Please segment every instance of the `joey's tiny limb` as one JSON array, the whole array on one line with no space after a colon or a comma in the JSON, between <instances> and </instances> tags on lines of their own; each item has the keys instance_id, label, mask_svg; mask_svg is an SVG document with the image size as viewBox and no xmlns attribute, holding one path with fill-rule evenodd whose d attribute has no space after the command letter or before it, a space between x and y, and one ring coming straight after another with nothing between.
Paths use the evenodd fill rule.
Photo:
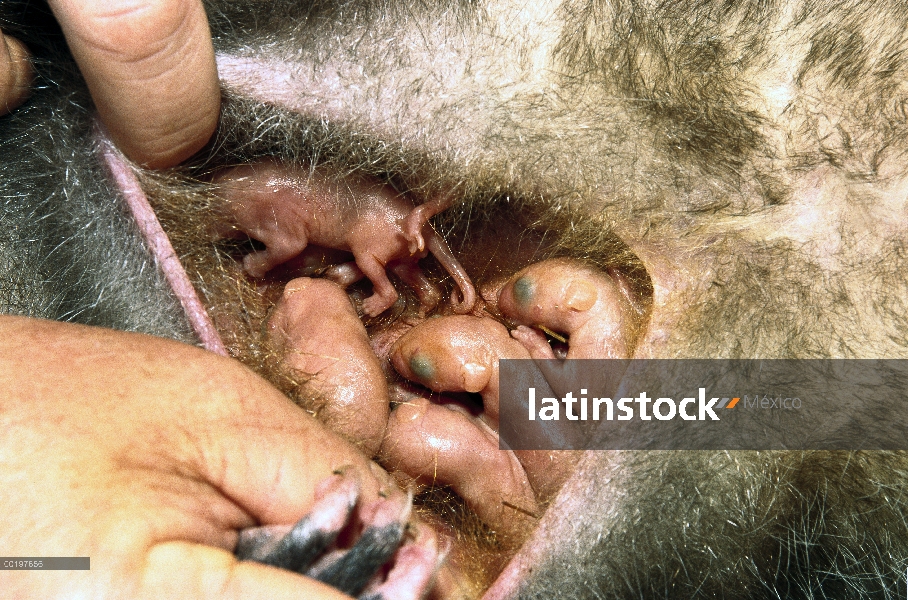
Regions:
<instances>
[{"instance_id":1,"label":"joey's tiny limb","mask_svg":"<svg viewBox=\"0 0 908 600\"><path fill-rule=\"evenodd\" d=\"M364 274L373 284L373 294L365 299L362 304L363 312L374 318L389 308L397 301L399 294L388 278L386 271L386 265L372 254L358 258L358 264Z\"/></svg>"},{"instance_id":2,"label":"joey's tiny limb","mask_svg":"<svg viewBox=\"0 0 908 600\"><path fill-rule=\"evenodd\" d=\"M522 344L527 350L532 358L539 360L556 359L555 354L545 337L540 331L523 325L520 325L510 332L511 336Z\"/></svg>"},{"instance_id":3,"label":"joey's tiny limb","mask_svg":"<svg viewBox=\"0 0 908 600\"><path fill-rule=\"evenodd\" d=\"M403 231L408 240L410 254L424 251L426 247L425 235L427 231L426 226L431 218L450 207L454 203L450 194L443 194L415 207L407 216L403 225Z\"/></svg>"}]
</instances>

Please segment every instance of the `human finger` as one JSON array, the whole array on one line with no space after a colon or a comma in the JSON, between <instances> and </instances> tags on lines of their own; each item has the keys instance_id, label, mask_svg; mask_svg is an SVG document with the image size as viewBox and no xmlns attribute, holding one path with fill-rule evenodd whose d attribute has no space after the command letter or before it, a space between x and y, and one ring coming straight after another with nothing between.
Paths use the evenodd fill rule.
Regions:
<instances>
[{"instance_id":1,"label":"human finger","mask_svg":"<svg viewBox=\"0 0 908 600\"><path fill-rule=\"evenodd\" d=\"M247 561L240 562L229 552L222 549L181 541L174 541L160 544L151 549L146 558L142 590L150 597L154 597L232 600L254 600L258 598L272 600L350 600L348 596L329 586L307 577L285 570Z\"/></svg>"},{"instance_id":2,"label":"human finger","mask_svg":"<svg viewBox=\"0 0 908 600\"><path fill-rule=\"evenodd\" d=\"M206 15L200 0L51 0L51 7L63 30L68 43L88 85L98 111L113 140L129 158L147 167L158 168L173 166L195 153L208 141L216 126L220 103L220 94L212 43Z\"/></svg>"},{"instance_id":3,"label":"human finger","mask_svg":"<svg viewBox=\"0 0 908 600\"><path fill-rule=\"evenodd\" d=\"M15 372L16 363L32 361L45 366L40 381L42 392L67 402L43 405L44 415L57 415L62 421L90 423L95 435L117 453L128 447L131 460L146 468L143 457L154 456L153 468L191 474L239 506L260 523L293 523L312 508L318 483L340 470L353 468L360 477L364 499L374 498L389 481L384 473L355 447L303 411L263 379L235 361L185 344L137 334L29 319L6 318L0 328L12 341L0 353L8 371ZM65 360L65 377L49 376ZM167 449L166 458L156 448L163 443ZM105 423L121 423L120 428L108 429ZM19 391L30 382L16 382Z\"/></svg>"},{"instance_id":4,"label":"human finger","mask_svg":"<svg viewBox=\"0 0 908 600\"><path fill-rule=\"evenodd\" d=\"M0 437L0 487L17 491L0 499L2 522L0 544L12 548L77 548L98 560L99 568L74 579L24 577L15 583L22 596L34 597L37 589L93 589L106 585L121 590L143 588L159 597L158 586L177 591L172 597L249 596L247 590L257 586L278 598L296 588L303 597L342 597L300 577L289 578L239 565L229 551L236 545L237 530L259 524L292 523L311 511L319 481L341 464L358 477L363 502L377 501L380 471L351 445L327 431L277 391L238 363L192 347L154 337L18 317L3 317L0 328L6 343L0 350L0 385L11 392L0 399L0 423L6 435ZM22 490L15 486L21 480L30 482Z\"/></svg>"},{"instance_id":5,"label":"human finger","mask_svg":"<svg viewBox=\"0 0 908 600\"><path fill-rule=\"evenodd\" d=\"M6 114L20 105L30 95L30 85L33 78L33 69L28 59L29 54L24 44L16 39L0 32L0 115Z\"/></svg>"}]
</instances>

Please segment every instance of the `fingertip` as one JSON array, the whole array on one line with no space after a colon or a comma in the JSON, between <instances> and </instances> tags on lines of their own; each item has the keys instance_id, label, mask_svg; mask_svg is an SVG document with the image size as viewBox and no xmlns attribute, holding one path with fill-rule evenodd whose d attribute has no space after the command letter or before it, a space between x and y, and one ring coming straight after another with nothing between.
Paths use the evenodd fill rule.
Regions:
<instances>
[{"instance_id":1,"label":"fingertip","mask_svg":"<svg viewBox=\"0 0 908 600\"><path fill-rule=\"evenodd\" d=\"M0 115L6 114L22 104L27 99L31 92L31 85L34 78L34 72L29 57L29 52L23 43L16 39L0 33Z\"/></svg>"},{"instance_id":2,"label":"fingertip","mask_svg":"<svg viewBox=\"0 0 908 600\"><path fill-rule=\"evenodd\" d=\"M51 4L88 86L100 116L117 146L132 160L148 168L162 168L172 166L190 157L206 144L216 128L220 109L220 92L212 42L206 14L200 0L119 0L102 3L91 3L80 0L53 0Z\"/></svg>"},{"instance_id":3,"label":"fingertip","mask_svg":"<svg viewBox=\"0 0 908 600\"><path fill-rule=\"evenodd\" d=\"M221 93L210 30L204 8L199 0L150 0L164 16L149 19L142 27L147 37L164 32L162 39L149 41L144 47L160 47L155 53L142 57L134 47L122 47L122 66L128 74L120 89L110 89L106 86L99 92L92 91L101 118L110 131L112 139L127 157L146 168L159 169L177 165L192 156L206 145L216 130L220 112ZM178 11L167 8L178 3L185 15L178 26L158 23L169 19L169 14ZM111 82L120 76L111 65Z\"/></svg>"},{"instance_id":4,"label":"fingertip","mask_svg":"<svg viewBox=\"0 0 908 600\"><path fill-rule=\"evenodd\" d=\"M220 109L220 94L216 75L212 78L213 84L209 87L216 92L212 94L201 94L197 101L198 108L186 109L187 105L162 108L158 115L160 122L145 126L137 127L131 118L124 122L114 111L99 111L102 121L108 126L112 140L123 153L137 164L149 169L163 169L177 165L194 155L206 145L216 130Z\"/></svg>"}]
</instances>

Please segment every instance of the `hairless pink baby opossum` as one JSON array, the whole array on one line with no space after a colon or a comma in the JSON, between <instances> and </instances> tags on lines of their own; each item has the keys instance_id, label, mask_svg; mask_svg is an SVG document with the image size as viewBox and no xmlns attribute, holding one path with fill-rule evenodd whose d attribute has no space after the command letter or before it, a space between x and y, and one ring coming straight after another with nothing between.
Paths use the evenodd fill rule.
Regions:
<instances>
[{"instance_id":1,"label":"hairless pink baby opossum","mask_svg":"<svg viewBox=\"0 0 908 600\"><path fill-rule=\"evenodd\" d=\"M244 268L252 277L262 277L271 269L299 255L309 244L347 251L353 253L356 269L347 269L342 279L345 284L363 275L373 283L374 293L363 301L362 310L370 316L376 316L389 308L398 299L398 293L387 277L388 268L417 292L423 312L437 306L440 294L416 263L431 252L459 286L461 297L452 310L459 314L470 312L475 302L475 291L469 278L443 238L428 223L429 218L450 204L448 200L430 201L425 209L417 209L408 198L375 181L345 177L343 183L319 170L295 170L271 160L233 168L216 179L219 195L227 201L226 208L239 230L264 244L267 248L248 254L244 260Z\"/></svg>"},{"instance_id":2,"label":"hairless pink baby opossum","mask_svg":"<svg viewBox=\"0 0 908 600\"><path fill-rule=\"evenodd\" d=\"M517 341L510 337L504 325L492 319L469 315L460 315L439 319L430 319L420 323L396 341L391 351L391 361L396 370L409 380L417 382L434 391L448 391L476 393L481 395L484 406L483 419L491 425L497 427L498 411L498 359L529 358L527 350Z\"/></svg>"},{"instance_id":3,"label":"hairless pink baby opossum","mask_svg":"<svg viewBox=\"0 0 908 600\"><path fill-rule=\"evenodd\" d=\"M558 258L535 263L515 274L502 288L498 297L498 309L502 315L522 325L511 333L526 346L534 359L556 358L543 334L532 327L568 335L569 344L566 358L630 358L636 340L638 311L617 279L578 260Z\"/></svg>"},{"instance_id":4,"label":"hairless pink baby opossum","mask_svg":"<svg viewBox=\"0 0 908 600\"><path fill-rule=\"evenodd\" d=\"M358 445L370 456L374 456L383 439L389 410L388 392L384 376L371 348L366 330L344 290L335 283L323 279L297 278L287 283L268 324L270 339L283 354L282 361L285 366L310 377L309 387L325 397L318 416L333 429Z\"/></svg>"},{"instance_id":5,"label":"hairless pink baby opossum","mask_svg":"<svg viewBox=\"0 0 908 600\"><path fill-rule=\"evenodd\" d=\"M560 486L570 469L553 468L556 463L571 463L578 457L571 453L551 453L543 451L519 451L520 462L515 461L514 454L500 452L497 436L499 425L499 359L529 359L529 353L502 324L489 317L460 315L422 321L397 340L391 348L391 363L401 375L436 392L467 392L480 394L483 402L481 415L473 416L451 404L446 407L415 397L392 412L382 454L389 463L407 471L451 486L472 506L491 494L502 494L502 503L479 516L496 527L504 528L516 518L513 507L534 511L536 502L550 497ZM456 438L466 440L462 445L434 444L431 431L456 430L462 434ZM543 389L547 384L541 376L531 384ZM540 435L559 435L558 431L540 431ZM462 468L465 463L473 463L474 469ZM519 469L513 467L521 463L526 467Z\"/></svg>"}]
</instances>

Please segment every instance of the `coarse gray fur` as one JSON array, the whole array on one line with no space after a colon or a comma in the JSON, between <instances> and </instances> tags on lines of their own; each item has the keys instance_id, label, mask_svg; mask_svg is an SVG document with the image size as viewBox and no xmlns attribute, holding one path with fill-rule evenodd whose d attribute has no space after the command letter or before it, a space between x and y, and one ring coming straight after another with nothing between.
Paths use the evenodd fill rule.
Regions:
<instances>
[{"instance_id":1,"label":"coarse gray fur","mask_svg":"<svg viewBox=\"0 0 908 600\"><path fill-rule=\"evenodd\" d=\"M34 31L4 24L4 15L0 12L0 27L24 38L35 53L39 76L35 95L23 108L0 120L0 247L0 312L81 323L147 333L192 342L194 338L181 309L145 247L137 229L99 159L92 135L92 103L72 64L59 46L60 38L47 37L46 30ZM6 3L3 8L13 13L14 6Z\"/></svg>"}]
</instances>

